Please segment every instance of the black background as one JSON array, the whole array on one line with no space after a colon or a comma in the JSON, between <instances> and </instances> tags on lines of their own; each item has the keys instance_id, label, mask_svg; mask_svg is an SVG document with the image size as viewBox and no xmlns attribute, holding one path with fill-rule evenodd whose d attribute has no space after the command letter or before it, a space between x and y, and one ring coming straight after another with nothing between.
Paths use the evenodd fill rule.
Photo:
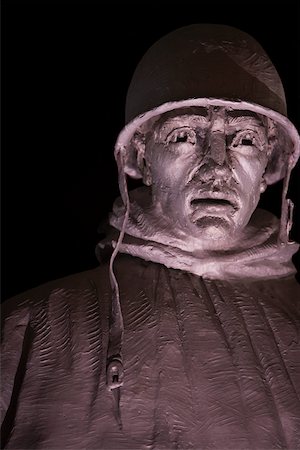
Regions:
<instances>
[{"instance_id":1,"label":"black background","mask_svg":"<svg viewBox=\"0 0 300 450\"><path fill-rule=\"evenodd\" d=\"M97 230L99 223L107 216L114 198L118 195L117 176L113 158L113 148L115 140L124 123L124 109L126 93L134 68L149 46L166 33L178 27L194 23L221 23L235 26L249 33L258 40L270 56L282 79L286 92L289 116L299 131L299 78L299 7L296 2L231 1L221 2L184 1L96 2L80 1L40 2L18 2L13 0L2 4L2 69L3 95L2 116L3 120L2 171L2 299L49 280L97 266L94 249L99 237ZM300 241L299 163L294 171L290 188L290 196L295 202L298 197L293 238ZM269 190L262 200L262 206L278 214L280 210L280 184ZM298 270L300 265L298 256L295 260Z\"/></svg>"}]
</instances>

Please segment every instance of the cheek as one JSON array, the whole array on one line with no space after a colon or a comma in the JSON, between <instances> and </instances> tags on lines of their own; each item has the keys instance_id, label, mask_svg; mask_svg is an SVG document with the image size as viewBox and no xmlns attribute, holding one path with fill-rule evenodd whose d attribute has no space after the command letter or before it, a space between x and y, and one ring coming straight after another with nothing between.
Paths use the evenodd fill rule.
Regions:
<instances>
[{"instance_id":1,"label":"cheek","mask_svg":"<svg viewBox=\"0 0 300 450\"><path fill-rule=\"evenodd\" d=\"M176 185L181 185L186 178L190 164L189 158L177 156L166 152L161 151L156 153L152 155L151 166L151 170L152 174L153 184Z\"/></svg>"},{"instance_id":2,"label":"cheek","mask_svg":"<svg viewBox=\"0 0 300 450\"><path fill-rule=\"evenodd\" d=\"M240 191L247 197L253 198L255 200L256 194L260 195L260 187L263 175L264 174L267 162L266 159L262 160L255 158L241 157L235 159L235 167L234 171L235 177L239 184Z\"/></svg>"}]
</instances>

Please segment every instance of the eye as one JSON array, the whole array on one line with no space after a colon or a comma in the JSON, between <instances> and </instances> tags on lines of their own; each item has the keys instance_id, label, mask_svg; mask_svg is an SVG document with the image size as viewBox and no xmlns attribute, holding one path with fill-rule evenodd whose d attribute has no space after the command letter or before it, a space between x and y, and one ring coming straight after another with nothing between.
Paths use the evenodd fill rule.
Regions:
<instances>
[{"instance_id":1,"label":"eye","mask_svg":"<svg viewBox=\"0 0 300 450\"><path fill-rule=\"evenodd\" d=\"M189 143L193 145L196 143L196 134L194 130L188 127L182 127L172 130L168 135L166 139L166 143L171 144Z\"/></svg>"},{"instance_id":2,"label":"eye","mask_svg":"<svg viewBox=\"0 0 300 450\"><path fill-rule=\"evenodd\" d=\"M231 141L230 150L237 151L243 153L251 153L255 149L263 152L265 145L260 138L259 134L253 130L246 130L244 131L239 131L232 137Z\"/></svg>"},{"instance_id":3,"label":"eye","mask_svg":"<svg viewBox=\"0 0 300 450\"><path fill-rule=\"evenodd\" d=\"M249 137L250 138L243 138L241 142L241 145L252 146L254 145L254 140Z\"/></svg>"}]
</instances>

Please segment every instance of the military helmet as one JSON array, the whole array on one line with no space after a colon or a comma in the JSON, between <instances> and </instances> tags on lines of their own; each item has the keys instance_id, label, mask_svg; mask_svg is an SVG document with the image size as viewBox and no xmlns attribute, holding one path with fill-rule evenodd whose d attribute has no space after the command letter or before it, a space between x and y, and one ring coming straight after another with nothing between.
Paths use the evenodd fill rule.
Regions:
<instances>
[{"instance_id":1,"label":"military helmet","mask_svg":"<svg viewBox=\"0 0 300 450\"><path fill-rule=\"evenodd\" d=\"M246 33L229 26L209 24L196 24L177 29L161 38L144 55L136 69L129 87L126 102L126 125L119 135L115 147L116 155L122 150L125 155L125 173L137 179L139 174L134 163L135 155L131 140L137 130L145 123L166 112L181 108L200 106L222 106L232 110L248 110L269 117L275 122L278 136L265 173L266 183L272 184L284 177L288 171L296 164L300 151L300 139L297 130L287 117L286 101L283 87L279 76L269 57L258 42Z\"/></svg>"}]
</instances>

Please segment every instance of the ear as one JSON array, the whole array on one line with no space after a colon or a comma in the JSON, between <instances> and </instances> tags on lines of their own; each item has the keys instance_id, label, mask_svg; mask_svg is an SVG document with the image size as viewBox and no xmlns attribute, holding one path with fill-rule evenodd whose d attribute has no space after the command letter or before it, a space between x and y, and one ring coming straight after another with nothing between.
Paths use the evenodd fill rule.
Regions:
<instances>
[{"instance_id":1,"label":"ear","mask_svg":"<svg viewBox=\"0 0 300 450\"><path fill-rule=\"evenodd\" d=\"M148 186L152 185L152 178L151 174L150 165L147 161L145 157L145 150L146 146L145 141L145 134L140 132L136 132L131 142L134 150L134 155L132 163L134 164L137 172L143 180L144 184Z\"/></svg>"},{"instance_id":2,"label":"ear","mask_svg":"<svg viewBox=\"0 0 300 450\"><path fill-rule=\"evenodd\" d=\"M267 187L267 183L264 177L263 177L261 181L260 188L260 193L266 192L265 191Z\"/></svg>"}]
</instances>

